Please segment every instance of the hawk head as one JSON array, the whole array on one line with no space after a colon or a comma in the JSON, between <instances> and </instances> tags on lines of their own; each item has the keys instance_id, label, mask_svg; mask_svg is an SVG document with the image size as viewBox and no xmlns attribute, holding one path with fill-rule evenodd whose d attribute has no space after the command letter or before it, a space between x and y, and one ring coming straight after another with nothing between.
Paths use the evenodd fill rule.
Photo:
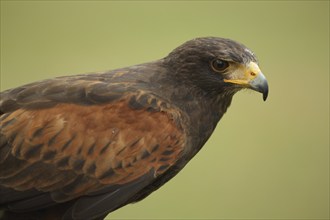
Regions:
<instances>
[{"instance_id":1,"label":"hawk head","mask_svg":"<svg viewBox=\"0 0 330 220\"><path fill-rule=\"evenodd\" d=\"M205 38L196 38L185 43L174 50L165 58L165 62L176 76L185 83L189 83L200 88L208 93L212 95L232 95L238 91L245 88L251 89L259 92L263 94L263 99L266 100L268 95L268 84L266 79L259 67L257 59L253 52L244 45L232 40L228 39L213 37L209 37Z\"/></svg>"}]
</instances>

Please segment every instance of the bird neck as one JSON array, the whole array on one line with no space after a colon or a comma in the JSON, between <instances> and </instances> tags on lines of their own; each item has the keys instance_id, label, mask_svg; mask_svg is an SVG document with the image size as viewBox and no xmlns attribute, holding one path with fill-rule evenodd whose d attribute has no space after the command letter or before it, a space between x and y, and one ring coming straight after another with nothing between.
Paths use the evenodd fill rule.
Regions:
<instances>
[{"instance_id":1,"label":"bird neck","mask_svg":"<svg viewBox=\"0 0 330 220\"><path fill-rule=\"evenodd\" d=\"M187 117L185 125L189 138L191 149L189 153L192 158L201 148L209 138L216 127L217 124L230 106L233 94L219 94L215 96L208 94L204 91L197 88L193 88L187 89L187 86L181 83L173 83L172 85L168 85L167 92L168 92L167 97L172 97L173 104L179 108Z\"/></svg>"},{"instance_id":2,"label":"bird neck","mask_svg":"<svg viewBox=\"0 0 330 220\"><path fill-rule=\"evenodd\" d=\"M230 105L231 104L232 96L222 96L220 95L216 97L212 98L207 98L207 100L204 96L197 94L191 94L193 97L193 99L186 100L185 104L183 104L181 108L189 115L192 120L190 121L191 127L190 131L194 140L193 141L194 148L197 149L196 153L202 147L212 134L218 123L225 113Z\"/></svg>"}]
</instances>

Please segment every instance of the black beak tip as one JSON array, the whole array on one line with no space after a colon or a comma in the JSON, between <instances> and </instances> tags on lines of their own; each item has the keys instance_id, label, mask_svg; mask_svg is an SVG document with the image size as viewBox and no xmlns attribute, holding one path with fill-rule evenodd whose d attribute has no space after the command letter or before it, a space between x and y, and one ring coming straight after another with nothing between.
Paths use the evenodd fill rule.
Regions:
<instances>
[{"instance_id":1,"label":"black beak tip","mask_svg":"<svg viewBox=\"0 0 330 220\"><path fill-rule=\"evenodd\" d=\"M268 96L268 88L266 92L265 90L263 93L263 100L266 101Z\"/></svg>"},{"instance_id":2,"label":"black beak tip","mask_svg":"<svg viewBox=\"0 0 330 220\"><path fill-rule=\"evenodd\" d=\"M266 83L263 87L262 89L263 99L265 102L268 96L269 88L268 89L268 84Z\"/></svg>"}]
</instances>

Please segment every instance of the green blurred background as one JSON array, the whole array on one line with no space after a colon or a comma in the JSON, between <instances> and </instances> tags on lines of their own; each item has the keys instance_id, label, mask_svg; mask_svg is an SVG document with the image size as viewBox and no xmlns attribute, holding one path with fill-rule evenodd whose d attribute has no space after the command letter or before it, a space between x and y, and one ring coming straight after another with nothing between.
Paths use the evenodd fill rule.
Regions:
<instances>
[{"instance_id":1,"label":"green blurred background","mask_svg":"<svg viewBox=\"0 0 330 220\"><path fill-rule=\"evenodd\" d=\"M143 1L54 1L1 1L1 91L34 81L57 76L107 70L140 63L164 57L174 48L189 39L204 36L219 36L234 39L243 43L253 50L259 57L260 65L270 84L270 92L268 102L263 102L260 94L250 91L241 92L235 96L231 107L202 151L190 162L186 168L167 184L142 202L127 206L108 216L114 219L236 219L240 218L283 219L329 219L329 1L264 1L179 1L163 1L159 2Z\"/></svg>"}]
</instances>

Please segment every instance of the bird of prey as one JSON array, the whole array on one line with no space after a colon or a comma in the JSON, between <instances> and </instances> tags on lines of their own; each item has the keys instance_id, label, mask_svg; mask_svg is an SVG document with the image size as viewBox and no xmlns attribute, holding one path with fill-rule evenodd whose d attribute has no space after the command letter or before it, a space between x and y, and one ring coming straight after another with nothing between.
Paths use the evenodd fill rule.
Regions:
<instances>
[{"instance_id":1,"label":"bird of prey","mask_svg":"<svg viewBox=\"0 0 330 220\"><path fill-rule=\"evenodd\" d=\"M176 175L203 146L228 108L235 93L242 89L251 89L262 93L265 101L268 94L268 84L258 65L257 59L253 52L242 44L229 39L214 37L204 37L188 41L172 51L164 59L105 72L59 77L32 83L1 92L0 113L0 207L2 211L2 219L18 219L31 220L46 219L79 220L86 219L93 220L102 219L109 213L127 204L142 200Z\"/></svg>"}]
</instances>

